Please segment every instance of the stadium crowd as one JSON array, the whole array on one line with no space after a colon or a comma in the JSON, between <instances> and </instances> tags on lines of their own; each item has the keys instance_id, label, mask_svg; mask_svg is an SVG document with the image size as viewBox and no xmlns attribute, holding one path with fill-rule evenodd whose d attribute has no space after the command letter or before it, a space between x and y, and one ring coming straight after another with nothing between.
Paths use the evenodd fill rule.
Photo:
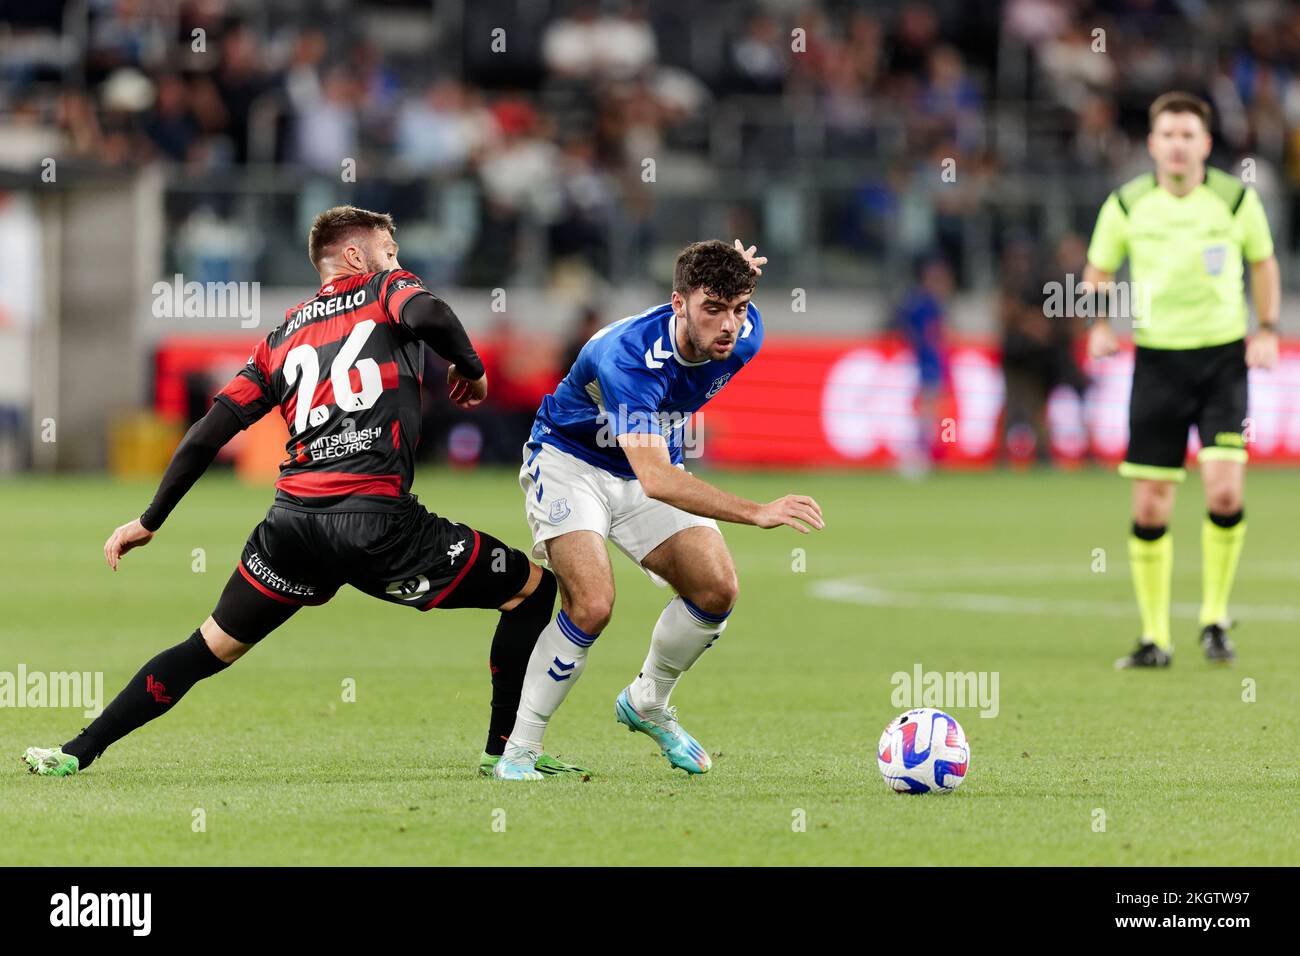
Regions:
<instances>
[{"instance_id":1,"label":"stadium crowd","mask_svg":"<svg viewBox=\"0 0 1300 956\"><path fill-rule=\"evenodd\" d=\"M420 184L469 176L478 188L479 241L454 264L457 281L490 285L511 271L511 242L521 215L544 225L553 263L577 256L604 275L612 223L632 233L650 219L641 161L669 154L756 168L855 160L861 168L850 213L828 226L841 241L869 252L895 234L919 196L930 221L921 252L942 251L962 288L971 283L959 226L985 203L992 179L1036 171L1122 175L1141 158L1146 106L1159 90L1184 86L1214 103L1223 158L1254 157L1263 189L1271 176L1300 187L1300 9L1286 2L1238 4L1209 0L1009 0L999 3L917 0L900 4L834 2L717 3L718 35L683 37L679 5L671 2L343 3L324 19L314 4L220 0L91 0L87 5L0 3L4 55L0 105L0 165L19 166L39 155L129 168L156 161L183 167L187 179L258 163L274 163L337 178L342 159ZM810 103L820 125L813 149L789 147L789 126ZM428 42L394 44L394 31L364 27L388 17ZM944 157L964 172L957 189L933 175ZM521 23L496 51L491 23ZM716 129L734 113L742 117L735 131Z\"/></svg>"},{"instance_id":2,"label":"stadium crowd","mask_svg":"<svg viewBox=\"0 0 1300 956\"><path fill-rule=\"evenodd\" d=\"M1216 163L1227 168L1248 158L1262 196L1284 215L1273 225L1283 257L1300 245L1300 219L1281 197L1300 196L1300 6L1284 2L1231 3L1226 0L910 0L900 3L811 0L711 4L709 31L689 31L674 0L485 2L347 1L320 6L288 0L95 0L37 5L0 0L0 169L30 170L46 155L78 165L132 168L161 163L186 189L168 197L173 263L215 262L213 279L259 274L260 263L236 260L272 243L240 222L238 178L271 169L300 183L339 181L342 163L356 164L358 204L431 213L461 196L465 239L415 261L432 281L492 287L518 276L533 239L543 238L548 282L574 267L586 278L626 279L610 258L619 243L644 278L657 236L681 244L656 222L656 191L644 189L646 157L758 182L757 193L789 176L848 185L826 193L812 242L849 253L848 286L880 261L914 269L915 284L900 288L895 267L882 270L878 281L898 304L896 324L920 355L940 340L952 290L994 287L1012 414L1042 437L1042 402L1054 385L1086 385L1069 352L1076 329L1053 326L1041 311L1041 277L1079 266L1082 240L1105 190L1145 165L1146 108L1158 91L1181 87L1203 95L1215 106ZM1038 183L1066 184L1081 181L1073 214L1051 223L1021 208ZM974 222L988 222L993 270L973 267L971 231ZM752 214L746 232L761 244L779 224ZM942 348L937 348L925 385L942 375ZM408 235L420 236L420 214L403 213ZM937 175L947 161L961 174L953 179ZM219 252L185 259L187 248ZM298 209L284 235L297 236Z\"/></svg>"}]
</instances>

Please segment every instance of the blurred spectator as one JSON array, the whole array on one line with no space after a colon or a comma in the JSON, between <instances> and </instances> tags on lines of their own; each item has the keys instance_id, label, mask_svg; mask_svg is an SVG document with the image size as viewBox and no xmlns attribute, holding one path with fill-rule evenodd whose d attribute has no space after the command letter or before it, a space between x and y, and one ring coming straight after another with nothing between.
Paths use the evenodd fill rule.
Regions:
<instances>
[{"instance_id":1,"label":"blurred spectator","mask_svg":"<svg viewBox=\"0 0 1300 956\"><path fill-rule=\"evenodd\" d=\"M454 79L443 78L432 83L418 99L409 100L399 109L396 130L396 154L405 168L418 172L445 173L460 170L496 136L496 123L487 111L470 103L463 86Z\"/></svg>"},{"instance_id":2,"label":"blurred spectator","mask_svg":"<svg viewBox=\"0 0 1300 956\"><path fill-rule=\"evenodd\" d=\"M248 162L249 122L253 107L258 98L272 86L273 79L264 65L265 61L256 37L250 27L240 23L221 38L220 54L222 60L213 80L225 112L224 131L232 146L234 162L241 163Z\"/></svg>"},{"instance_id":3,"label":"blurred spectator","mask_svg":"<svg viewBox=\"0 0 1300 956\"><path fill-rule=\"evenodd\" d=\"M1046 411L1056 360L1051 324L1043 311L1043 293L1038 284L1038 270L1030 240L1019 236L1008 243L1002 255L998 294L998 314L1002 341L1001 350L1005 387L1003 449L1009 460L1023 462L1034 458L1047 462L1050 448Z\"/></svg>"},{"instance_id":4,"label":"blurred spectator","mask_svg":"<svg viewBox=\"0 0 1300 956\"><path fill-rule=\"evenodd\" d=\"M548 223L554 220L559 211L561 199L558 186L559 152L550 136L550 130L543 119L524 98L508 97L497 101L491 109L501 133L498 145L480 162L479 173L488 203L512 216L527 212L541 222Z\"/></svg>"},{"instance_id":5,"label":"blurred spectator","mask_svg":"<svg viewBox=\"0 0 1300 956\"><path fill-rule=\"evenodd\" d=\"M581 77L627 78L637 75L654 63L657 55L657 45L654 32L640 10L634 5L628 6L621 15L598 13L594 5L582 4L568 17L557 19L547 27L543 37L542 54L545 65L550 71L564 77Z\"/></svg>"},{"instance_id":6,"label":"blurred spectator","mask_svg":"<svg viewBox=\"0 0 1300 956\"><path fill-rule=\"evenodd\" d=\"M608 255L611 224L614 220L617 195L613 178L595 164L595 144L590 138L576 137L566 143L560 160L559 181L562 209L550 230L551 250L555 258L575 257L606 277L609 269Z\"/></svg>"},{"instance_id":7,"label":"blurred spectator","mask_svg":"<svg viewBox=\"0 0 1300 956\"><path fill-rule=\"evenodd\" d=\"M346 59L347 70L356 82L359 104L367 120L387 121L394 112L401 94L401 85L397 73L385 63L383 51L374 41L364 38L349 46Z\"/></svg>"},{"instance_id":8,"label":"blurred spectator","mask_svg":"<svg viewBox=\"0 0 1300 956\"><path fill-rule=\"evenodd\" d=\"M568 338L561 359L560 376L566 375L576 361L581 350L604 325L601 314L597 309L591 306L586 306L580 310L573 329Z\"/></svg>"},{"instance_id":9,"label":"blurred spectator","mask_svg":"<svg viewBox=\"0 0 1300 956\"><path fill-rule=\"evenodd\" d=\"M190 159L202 133L202 129L188 106L188 91L184 81L176 74L165 74L159 78L156 88L157 99L153 110L145 119L143 125L144 132L164 157L176 162L184 162Z\"/></svg>"},{"instance_id":10,"label":"blurred spectator","mask_svg":"<svg viewBox=\"0 0 1300 956\"><path fill-rule=\"evenodd\" d=\"M915 101L916 110L911 119L914 129L924 135L923 143L942 138L952 140L963 153L979 148L983 143L983 101L975 86L966 75L961 56L955 48L945 45L935 48L929 57L926 82Z\"/></svg>"},{"instance_id":11,"label":"blurred spectator","mask_svg":"<svg viewBox=\"0 0 1300 956\"><path fill-rule=\"evenodd\" d=\"M1076 111L1081 110L1089 94L1109 90L1115 81L1115 57L1100 54L1093 49L1094 39L1082 24L1074 23L1053 38L1040 45L1039 53L1040 61L1048 79L1055 99Z\"/></svg>"},{"instance_id":12,"label":"blurred spectator","mask_svg":"<svg viewBox=\"0 0 1300 956\"><path fill-rule=\"evenodd\" d=\"M1117 126L1117 113L1111 101L1102 95L1093 94L1086 97L1081 104L1078 112L1076 129L1073 136L1070 158L1074 167L1079 170L1104 169L1119 174L1131 157L1133 150L1130 142Z\"/></svg>"},{"instance_id":13,"label":"blurred spectator","mask_svg":"<svg viewBox=\"0 0 1300 956\"><path fill-rule=\"evenodd\" d=\"M483 423L483 461L517 465L524 444L528 439L537 410L543 398L556 385L555 350L549 339L524 332L508 315L503 314L496 321L488 336L481 340L489 384L489 396L484 408L488 413Z\"/></svg>"},{"instance_id":14,"label":"blurred spectator","mask_svg":"<svg viewBox=\"0 0 1300 956\"><path fill-rule=\"evenodd\" d=\"M932 7L922 3L907 3L899 10L893 30L887 41L887 60L889 74L898 80L915 79L923 74L933 47L939 38L938 19Z\"/></svg>"},{"instance_id":15,"label":"blurred spectator","mask_svg":"<svg viewBox=\"0 0 1300 956\"><path fill-rule=\"evenodd\" d=\"M732 87L738 92L759 95L776 94L782 91L786 75L786 56L790 49L788 35L783 33L777 20L769 13L759 13L750 19L744 34L732 42L730 52L733 77Z\"/></svg>"},{"instance_id":16,"label":"blurred spectator","mask_svg":"<svg viewBox=\"0 0 1300 956\"><path fill-rule=\"evenodd\" d=\"M97 0L88 4L89 29L85 57L87 71L92 80L99 80L112 71L124 67L144 67L157 64L165 55L168 39L164 5L155 0Z\"/></svg>"},{"instance_id":17,"label":"blurred spectator","mask_svg":"<svg viewBox=\"0 0 1300 956\"><path fill-rule=\"evenodd\" d=\"M1034 47L1056 36L1065 29L1069 22L1071 10L1068 0L1007 0L1004 16L1005 26L1008 36Z\"/></svg>"},{"instance_id":18,"label":"blurred spectator","mask_svg":"<svg viewBox=\"0 0 1300 956\"><path fill-rule=\"evenodd\" d=\"M319 84L312 84L307 76L293 87L295 118L295 135L294 160L317 171L338 176L344 159L357 160L360 147L357 84L343 67L329 67Z\"/></svg>"},{"instance_id":19,"label":"blurred spectator","mask_svg":"<svg viewBox=\"0 0 1300 956\"><path fill-rule=\"evenodd\" d=\"M1086 317L1072 314L1049 316L1052 332L1051 340L1055 351L1055 360L1050 388L1064 385L1073 389L1081 400L1090 383L1088 377L1078 363L1076 345L1081 342L1086 331ZM1063 282L1068 288L1071 281L1077 285L1081 280L1087 261L1087 242L1083 236L1070 232L1061 237L1056 246L1053 261L1041 276L1039 284L1040 293L1046 298L1048 282Z\"/></svg>"},{"instance_id":20,"label":"blurred spectator","mask_svg":"<svg viewBox=\"0 0 1300 956\"><path fill-rule=\"evenodd\" d=\"M1004 254L999 303L1003 340L1003 366L1006 389L1004 451L1012 461L1028 461L1031 457L1045 463L1051 460L1051 443L1047 417L1047 403L1055 388L1064 385L1074 390L1081 400L1089 382L1075 358L1075 344L1080 338L1086 318L1074 315L1072 290L1081 279L1086 260L1086 243L1080 235L1069 233L1059 240L1051 260L1039 267L1028 242L1020 238L1009 244ZM1059 316L1049 302L1068 305Z\"/></svg>"}]
</instances>

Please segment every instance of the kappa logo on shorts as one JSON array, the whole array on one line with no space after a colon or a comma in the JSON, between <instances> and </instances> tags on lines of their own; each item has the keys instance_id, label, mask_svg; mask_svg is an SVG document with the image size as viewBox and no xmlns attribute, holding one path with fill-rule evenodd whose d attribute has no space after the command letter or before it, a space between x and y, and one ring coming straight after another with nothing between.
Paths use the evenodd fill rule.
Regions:
<instances>
[{"instance_id":1,"label":"kappa logo on shorts","mask_svg":"<svg viewBox=\"0 0 1300 956\"><path fill-rule=\"evenodd\" d=\"M428 578L422 574L411 578L393 582L387 585L386 590L387 595L398 600L407 601L418 599L423 596L429 591L430 585Z\"/></svg>"},{"instance_id":2,"label":"kappa logo on shorts","mask_svg":"<svg viewBox=\"0 0 1300 956\"><path fill-rule=\"evenodd\" d=\"M551 504L549 514L549 519L551 523L556 524L562 522L572 513L566 498L557 498Z\"/></svg>"}]
</instances>

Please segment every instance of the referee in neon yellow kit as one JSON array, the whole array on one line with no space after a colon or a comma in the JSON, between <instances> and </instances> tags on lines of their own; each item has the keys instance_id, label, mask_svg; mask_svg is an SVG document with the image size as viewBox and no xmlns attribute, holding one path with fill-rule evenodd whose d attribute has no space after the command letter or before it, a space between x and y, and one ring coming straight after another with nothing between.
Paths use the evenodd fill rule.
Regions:
<instances>
[{"instance_id":1,"label":"referee in neon yellow kit","mask_svg":"<svg viewBox=\"0 0 1300 956\"><path fill-rule=\"evenodd\" d=\"M1264 210L1256 191L1229 174L1205 165L1211 149L1209 104L1190 94L1170 91L1151 104L1148 150L1156 168L1113 191L1101 208L1088 252L1084 286L1111 283L1124 258L1129 258L1136 353L1131 395L1129 447L1119 474L1133 479L1130 562L1143 631L1136 651L1116 662L1117 667L1163 667L1171 664L1170 601L1173 548L1168 526L1178 483L1183 480L1189 428L1196 425L1202 445L1199 461L1207 508L1202 533L1201 647L1209 661L1228 663L1234 659L1227 605L1246 530L1243 500L1248 367L1273 369L1278 359L1279 270ZM1088 351L1095 358L1113 355L1119 344L1107 320L1099 318L1089 330ZM1243 273L1247 264L1259 331L1246 343L1248 312L1243 291Z\"/></svg>"}]
</instances>

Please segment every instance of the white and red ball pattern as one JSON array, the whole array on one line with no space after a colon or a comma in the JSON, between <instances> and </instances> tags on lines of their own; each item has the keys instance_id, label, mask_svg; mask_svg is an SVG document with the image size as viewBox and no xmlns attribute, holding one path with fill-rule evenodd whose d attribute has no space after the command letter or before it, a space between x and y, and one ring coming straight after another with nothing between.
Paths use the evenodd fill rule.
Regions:
<instances>
[{"instance_id":1,"label":"white and red ball pattern","mask_svg":"<svg viewBox=\"0 0 1300 956\"><path fill-rule=\"evenodd\" d=\"M920 708L907 711L891 721L882 734L877 749L878 766L887 783L896 791L908 793L949 792L962 783L969 767L970 751L965 733L957 721L947 713L931 708Z\"/></svg>"}]
</instances>

